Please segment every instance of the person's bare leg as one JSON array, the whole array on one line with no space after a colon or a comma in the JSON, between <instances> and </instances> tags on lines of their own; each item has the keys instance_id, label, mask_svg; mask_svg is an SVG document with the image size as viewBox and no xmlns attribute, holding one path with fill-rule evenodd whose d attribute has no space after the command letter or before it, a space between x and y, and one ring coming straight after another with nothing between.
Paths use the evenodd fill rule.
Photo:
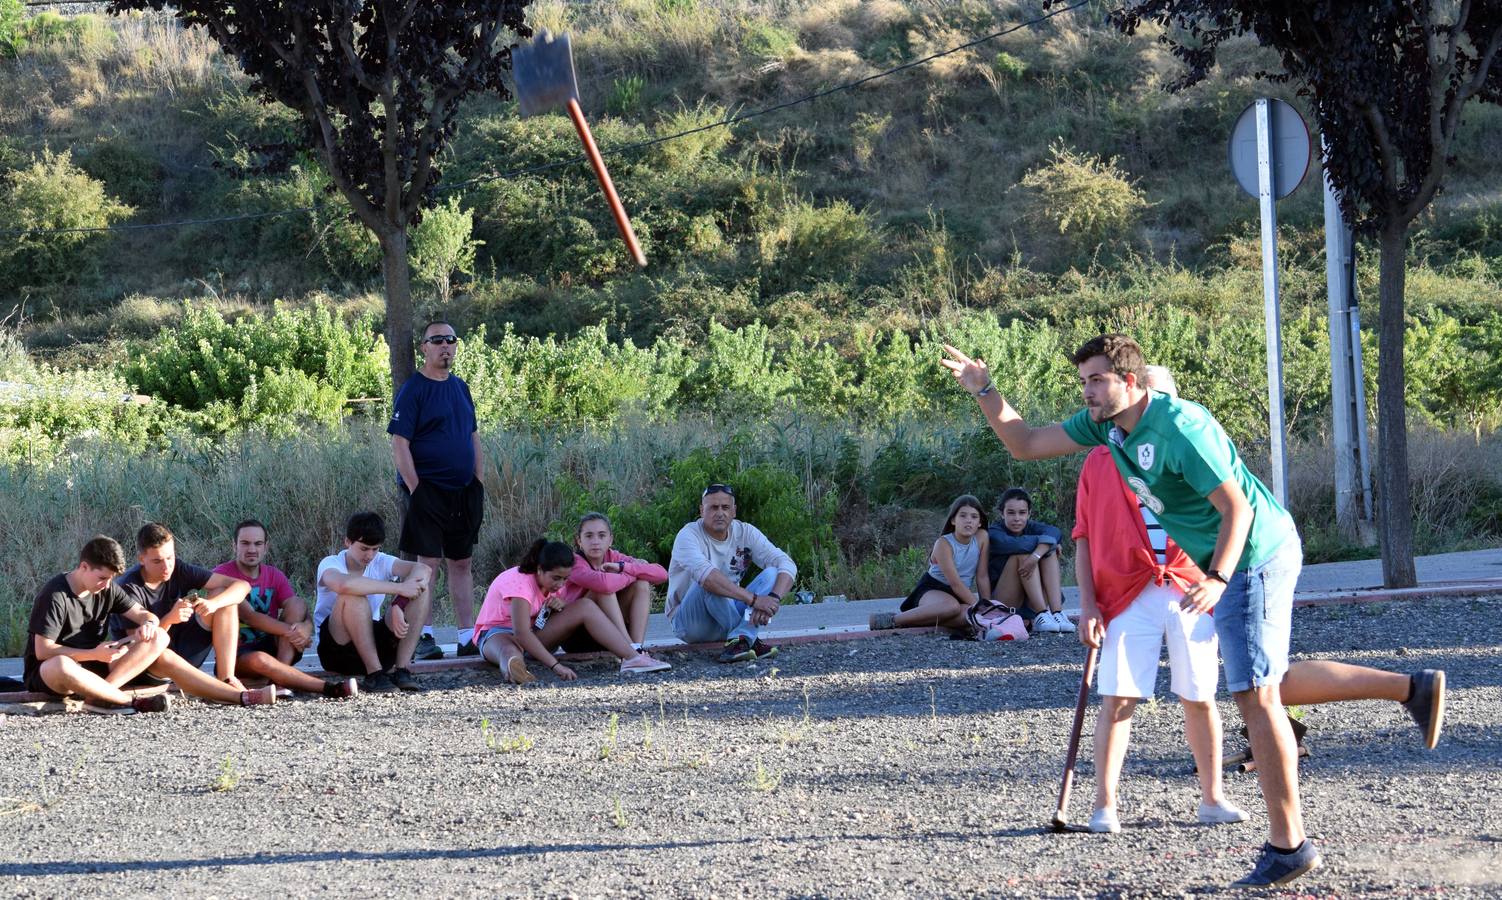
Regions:
<instances>
[{"instance_id":1,"label":"person's bare leg","mask_svg":"<svg viewBox=\"0 0 1502 900\"><path fill-rule=\"evenodd\" d=\"M526 670L525 655L511 635L499 634L487 640L482 649L483 658L495 664L506 677L508 681L515 683L527 683L536 679Z\"/></svg>"},{"instance_id":2,"label":"person's bare leg","mask_svg":"<svg viewBox=\"0 0 1502 900\"><path fill-rule=\"evenodd\" d=\"M406 635L399 640L393 668L406 669L410 667L413 653L422 632L421 623L429 620L431 613L431 601L432 593L431 589L418 598L409 600L403 611L409 626Z\"/></svg>"},{"instance_id":3,"label":"person's bare leg","mask_svg":"<svg viewBox=\"0 0 1502 900\"><path fill-rule=\"evenodd\" d=\"M966 607L951 595L940 591L928 591L921 597L917 606L912 609L896 613L893 620L894 626L899 628L928 626L950 628L956 628L966 623L965 614Z\"/></svg>"},{"instance_id":4,"label":"person's bare leg","mask_svg":"<svg viewBox=\"0 0 1502 900\"><path fill-rule=\"evenodd\" d=\"M131 704L132 696L75 661L71 657L57 656L42 661L38 672L43 681L52 692L65 696L70 694L82 696L87 700L123 706Z\"/></svg>"},{"instance_id":5,"label":"person's bare leg","mask_svg":"<svg viewBox=\"0 0 1502 900\"><path fill-rule=\"evenodd\" d=\"M354 645L368 676L383 670L373 635L373 622L370 616L370 603L366 597L358 595L338 595L332 615L333 623L332 636L337 643ZM420 627L411 629L420 632Z\"/></svg>"},{"instance_id":6,"label":"person's bare leg","mask_svg":"<svg viewBox=\"0 0 1502 900\"><path fill-rule=\"evenodd\" d=\"M1410 687L1410 675L1387 672L1367 667L1322 660L1306 660L1291 664L1279 688L1282 704L1290 706L1305 706L1333 702L1368 699L1380 699L1402 702L1408 699Z\"/></svg>"},{"instance_id":7,"label":"person's bare leg","mask_svg":"<svg viewBox=\"0 0 1502 900\"><path fill-rule=\"evenodd\" d=\"M308 616L308 609L305 601L298 597L292 597L283 606L281 612L281 621L300 630L308 637L312 637L312 624ZM277 651L277 660L290 666L297 651L286 638L278 638Z\"/></svg>"},{"instance_id":8,"label":"person's bare leg","mask_svg":"<svg viewBox=\"0 0 1502 900\"><path fill-rule=\"evenodd\" d=\"M146 670L167 647L170 641L170 635L166 630L158 629L151 641L137 641L129 647L125 655L118 659L111 665L109 673L104 680L116 688L120 688Z\"/></svg>"},{"instance_id":9,"label":"person's bare leg","mask_svg":"<svg viewBox=\"0 0 1502 900\"><path fill-rule=\"evenodd\" d=\"M1063 604L1059 558L1058 553L1052 553L1038 562L1037 570L1041 579L1042 592L1045 599L1048 610L1055 613L1061 613Z\"/></svg>"},{"instance_id":10,"label":"person's bare leg","mask_svg":"<svg viewBox=\"0 0 1502 900\"><path fill-rule=\"evenodd\" d=\"M1203 802L1213 806L1224 802L1222 777L1221 748L1222 739L1220 718L1215 704L1210 701L1186 701L1180 700L1184 711L1186 739L1195 759Z\"/></svg>"},{"instance_id":11,"label":"person's bare leg","mask_svg":"<svg viewBox=\"0 0 1502 900\"><path fill-rule=\"evenodd\" d=\"M589 602L574 602L550 617L537 636L545 647L554 647L563 641L572 631L581 626L604 648L622 660L634 658L638 653L630 644L624 631L618 629L599 607Z\"/></svg>"},{"instance_id":12,"label":"person's bare leg","mask_svg":"<svg viewBox=\"0 0 1502 900\"><path fill-rule=\"evenodd\" d=\"M431 573L428 593L430 597L436 597L438 592L438 582L440 574L445 570L442 564L444 560L438 557L419 556L416 561L428 567ZM409 619L408 621L419 626L419 632L424 625L430 626L433 624L432 620L437 604L432 602L424 619L420 622ZM448 582L452 590L451 578Z\"/></svg>"},{"instance_id":13,"label":"person's bare leg","mask_svg":"<svg viewBox=\"0 0 1502 900\"><path fill-rule=\"evenodd\" d=\"M295 668L262 651L254 651L239 657L239 668L242 672L262 677L276 685L307 693L322 693L326 683L321 679L301 670Z\"/></svg>"},{"instance_id":14,"label":"person's bare leg","mask_svg":"<svg viewBox=\"0 0 1502 900\"><path fill-rule=\"evenodd\" d=\"M1299 847L1305 838L1300 806L1297 778L1296 743L1276 685L1232 693L1247 728L1253 757L1257 762L1257 776L1267 809L1269 821L1269 840L1274 846L1286 849Z\"/></svg>"},{"instance_id":15,"label":"person's bare leg","mask_svg":"<svg viewBox=\"0 0 1502 900\"><path fill-rule=\"evenodd\" d=\"M1018 576L1023 591L1027 597L1029 606L1036 611L1053 611L1044 593L1040 573L1041 562L1027 575L1021 575L1019 570ZM1014 556L1013 559L1020 559L1020 556Z\"/></svg>"},{"instance_id":16,"label":"person's bare leg","mask_svg":"<svg viewBox=\"0 0 1502 900\"><path fill-rule=\"evenodd\" d=\"M472 558L446 560L446 565L449 593L457 626L460 630L473 627L475 618L473 603L474 588L473 579ZM431 612L428 617L431 622Z\"/></svg>"},{"instance_id":17,"label":"person's bare leg","mask_svg":"<svg viewBox=\"0 0 1502 900\"><path fill-rule=\"evenodd\" d=\"M1036 596L1028 591L1019 571L1019 565L1022 555L1015 554L1009 556L1000 573L997 584L993 586L993 596L1000 602L1014 609L1028 608L1036 612L1047 612L1047 606L1043 601L1039 592Z\"/></svg>"},{"instance_id":18,"label":"person's bare leg","mask_svg":"<svg viewBox=\"0 0 1502 900\"><path fill-rule=\"evenodd\" d=\"M1117 801L1117 789L1127 747L1129 743L1131 718L1138 701L1135 697L1103 696L1094 731L1094 747L1096 774L1096 788L1095 809L1115 808Z\"/></svg>"},{"instance_id":19,"label":"person's bare leg","mask_svg":"<svg viewBox=\"0 0 1502 900\"><path fill-rule=\"evenodd\" d=\"M618 595L614 593L607 594L588 594L588 600L595 603L605 615L619 630L622 635L626 635L629 640L629 634Z\"/></svg>"},{"instance_id":20,"label":"person's bare leg","mask_svg":"<svg viewBox=\"0 0 1502 900\"><path fill-rule=\"evenodd\" d=\"M186 694L215 702L238 705L242 702L242 690L236 689L193 666L172 650L168 649L163 651L147 670L153 676L170 679Z\"/></svg>"},{"instance_id":21,"label":"person's bare leg","mask_svg":"<svg viewBox=\"0 0 1502 900\"><path fill-rule=\"evenodd\" d=\"M634 644L641 644L644 640L651 610L652 585L644 580L636 580L625 592L625 611L628 635Z\"/></svg>"},{"instance_id":22,"label":"person's bare leg","mask_svg":"<svg viewBox=\"0 0 1502 900\"><path fill-rule=\"evenodd\" d=\"M207 626L211 634L215 657L215 673L219 679L239 691L246 689L236 676L236 664L238 656L239 626L238 605L232 605L220 608L209 615ZM204 624L200 618L200 624Z\"/></svg>"}]
</instances>

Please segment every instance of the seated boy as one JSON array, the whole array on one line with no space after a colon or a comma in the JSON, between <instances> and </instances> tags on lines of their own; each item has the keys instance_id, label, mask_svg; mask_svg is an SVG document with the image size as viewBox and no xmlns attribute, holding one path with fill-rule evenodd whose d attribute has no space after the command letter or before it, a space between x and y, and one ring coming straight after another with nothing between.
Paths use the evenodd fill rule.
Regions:
<instances>
[{"instance_id":1,"label":"seated boy","mask_svg":"<svg viewBox=\"0 0 1502 900\"><path fill-rule=\"evenodd\" d=\"M234 527L234 558L215 568L213 572L249 583L249 594L239 607L240 633L236 670L264 678L279 687L339 699L354 697L359 687L353 678L321 679L294 667L312 641L312 627L306 603L297 597L289 580L278 568L264 562L268 544L266 527L257 520L247 519Z\"/></svg>"},{"instance_id":2,"label":"seated boy","mask_svg":"<svg viewBox=\"0 0 1502 900\"><path fill-rule=\"evenodd\" d=\"M408 668L430 606L429 583L431 572L428 566L379 552L386 535L383 521L377 513L363 512L351 516L346 526L345 549L322 560L317 568L315 622L319 634L318 651L320 661L328 671L363 677L363 689L368 692L413 691L422 690ZM381 612L388 592L393 598L383 617Z\"/></svg>"},{"instance_id":3,"label":"seated boy","mask_svg":"<svg viewBox=\"0 0 1502 900\"><path fill-rule=\"evenodd\" d=\"M147 669L166 650L168 633L158 627L158 619L117 587L111 580L125 568L124 553L116 541L101 534L89 540L81 550L74 570L56 575L42 586L34 600L24 657L24 681L28 690L60 696L82 695L87 710L98 713L162 712L170 706L166 694L134 698L120 687ZM111 616L116 614L135 626L130 638L106 643Z\"/></svg>"}]
</instances>

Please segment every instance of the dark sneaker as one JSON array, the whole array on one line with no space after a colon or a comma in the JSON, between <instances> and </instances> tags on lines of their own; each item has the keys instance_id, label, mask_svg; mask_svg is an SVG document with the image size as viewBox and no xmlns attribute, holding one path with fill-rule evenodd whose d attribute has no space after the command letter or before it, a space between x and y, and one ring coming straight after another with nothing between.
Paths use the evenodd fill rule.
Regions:
<instances>
[{"instance_id":1,"label":"dark sneaker","mask_svg":"<svg viewBox=\"0 0 1502 900\"><path fill-rule=\"evenodd\" d=\"M726 641L722 652L717 659L719 663L728 663L748 661L758 658L752 640L743 636Z\"/></svg>"},{"instance_id":2,"label":"dark sneaker","mask_svg":"<svg viewBox=\"0 0 1502 900\"><path fill-rule=\"evenodd\" d=\"M1234 887L1260 887L1285 885L1323 864L1321 858L1313 843L1306 839L1301 846L1289 853L1280 853L1270 844L1264 844L1257 862L1250 873L1230 886Z\"/></svg>"},{"instance_id":3,"label":"dark sneaker","mask_svg":"<svg viewBox=\"0 0 1502 900\"><path fill-rule=\"evenodd\" d=\"M134 711L144 713L154 713L167 712L170 707L170 699L166 693L158 694L133 698L131 706Z\"/></svg>"},{"instance_id":4,"label":"dark sneaker","mask_svg":"<svg viewBox=\"0 0 1502 900\"><path fill-rule=\"evenodd\" d=\"M1443 670L1424 669L1410 676L1411 689L1410 698L1403 704L1422 732L1426 749L1435 749L1443 726L1445 704L1446 676Z\"/></svg>"},{"instance_id":5,"label":"dark sneaker","mask_svg":"<svg viewBox=\"0 0 1502 900\"><path fill-rule=\"evenodd\" d=\"M277 699L277 690L275 685L268 685L261 688L243 691L240 695L240 704L244 706L267 705L274 705Z\"/></svg>"},{"instance_id":6,"label":"dark sneaker","mask_svg":"<svg viewBox=\"0 0 1502 900\"><path fill-rule=\"evenodd\" d=\"M390 679L397 688L405 692L419 692L423 690L411 671L405 668L393 668L390 673Z\"/></svg>"},{"instance_id":7,"label":"dark sneaker","mask_svg":"<svg viewBox=\"0 0 1502 900\"><path fill-rule=\"evenodd\" d=\"M100 701L86 701L83 708L88 712L101 715L130 715L136 712L132 705L121 705Z\"/></svg>"},{"instance_id":8,"label":"dark sneaker","mask_svg":"<svg viewBox=\"0 0 1502 900\"><path fill-rule=\"evenodd\" d=\"M326 679L322 692L323 697L334 699L347 699L354 698L358 693L358 684L355 678L348 678L344 679Z\"/></svg>"},{"instance_id":9,"label":"dark sneaker","mask_svg":"<svg viewBox=\"0 0 1502 900\"><path fill-rule=\"evenodd\" d=\"M369 693L391 693L398 690L390 675L384 671L379 671L366 675L363 680L363 691Z\"/></svg>"},{"instance_id":10,"label":"dark sneaker","mask_svg":"<svg viewBox=\"0 0 1502 900\"><path fill-rule=\"evenodd\" d=\"M477 645L472 641L468 641L459 645L456 652L456 657L476 657L480 655Z\"/></svg>"},{"instance_id":11,"label":"dark sneaker","mask_svg":"<svg viewBox=\"0 0 1502 900\"><path fill-rule=\"evenodd\" d=\"M895 629L895 614L888 612L870 614L868 622L868 631L887 630Z\"/></svg>"},{"instance_id":12,"label":"dark sneaker","mask_svg":"<svg viewBox=\"0 0 1502 900\"><path fill-rule=\"evenodd\" d=\"M757 659L763 659L776 656L778 652L778 647L767 644L759 639L753 642L753 651Z\"/></svg>"},{"instance_id":13,"label":"dark sneaker","mask_svg":"<svg viewBox=\"0 0 1502 900\"><path fill-rule=\"evenodd\" d=\"M423 633L420 637L414 651L414 658L422 660L435 660L444 658L444 652L437 644L432 634Z\"/></svg>"}]
</instances>

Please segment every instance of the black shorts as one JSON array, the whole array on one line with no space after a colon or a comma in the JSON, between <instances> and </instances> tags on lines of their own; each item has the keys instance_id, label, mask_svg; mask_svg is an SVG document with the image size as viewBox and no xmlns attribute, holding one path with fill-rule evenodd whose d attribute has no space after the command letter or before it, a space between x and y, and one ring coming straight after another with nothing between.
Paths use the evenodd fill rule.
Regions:
<instances>
[{"instance_id":1,"label":"black shorts","mask_svg":"<svg viewBox=\"0 0 1502 900\"><path fill-rule=\"evenodd\" d=\"M484 503L483 483L477 478L461 489L451 490L436 486L427 481L419 481L416 491L410 494L403 488L398 489L402 501L403 518L398 549L413 556L457 560L469 559L478 540L483 517Z\"/></svg>"},{"instance_id":2,"label":"black shorts","mask_svg":"<svg viewBox=\"0 0 1502 900\"><path fill-rule=\"evenodd\" d=\"M345 675L362 677L368 674L365 665L353 643L339 644L335 640L329 616L320 628L317 648L320 664L328 671ZM399 640L391 631L385 620L373 621L373 636L382 669L390 669L395 662Z\"/></svg>"},{"instance_id":3,"label":"black shorts","mask_svg":"<svg viewBox=\"0 0 1502 900\"><path fill-rule=\"evenodd\" d=\"M279 640L276 636L261 632L257 632L257 636L254 640L241 642L238 647L237 656L241 656L258 651L263 652L274 658L277 656ZM293 655L290 664L295 665L300 661L303 655L303 651L294 649Z\"/></svg>"},{"instance_id":4,"label":"black shorts","mask_svg":"<svg viewBox=\"0 0 1502 900\"><path fill-rule=\"evenodd\" d=\"M201 625L196 614L187 621L173 625L169 630L170 642L168 648L196 668L201 668L212 650L212 633Z\"/></svg>"},{"instance_id":5,"label":"black shorts","mask_svg":"<svg viewBox=\"0 0 1502 900\"><path fill-rule=\"evenodd\" d=\"M25 672L23 678L25 686L28 691L46 694L56 697L64 696L49 687L40 675L40 663L35 670ZM107 678L110 670L110 665L102 661L94 660L78 661L80 666L102 678Z\"/></svg>"},{"instance_id":6,"label":"black shorts","mask_svg":"<svg viewBox=\"0 0 1502 900\"><path fill-rule=\"evenodd\" d=\"M916 608L919 604L923 595L931 591L937 591L948 594L960 602L964 602L957 596L949 585L937 579L925 571L913 590L900 606L900 610L904 611Z\"/></svg>"}]
</instances>

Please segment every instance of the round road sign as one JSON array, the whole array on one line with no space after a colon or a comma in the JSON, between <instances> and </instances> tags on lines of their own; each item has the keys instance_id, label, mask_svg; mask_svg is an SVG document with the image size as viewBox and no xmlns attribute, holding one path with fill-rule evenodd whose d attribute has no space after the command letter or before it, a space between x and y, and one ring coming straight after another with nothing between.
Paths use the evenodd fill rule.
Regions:
<instances>
[{"instance_id":1,"label":"round road sign","mask_svg":"<svg viewBox=\"0 0 1502 900\"><path fill-rule=\"evenodd\" d=\"M1274 199L1281 199L1294 191L1304 178L1311 160L1311 143L1308 128L1296 109L1282 100L1270 99L1268 103L1268 117L1271 127L1271 140ZM1259 196L1257 103L1253 102L1241 113L1236 122L1229 143L1229 162L1234 175L1240 187L1253 197Z\"/></svg>"}]
</instances>

